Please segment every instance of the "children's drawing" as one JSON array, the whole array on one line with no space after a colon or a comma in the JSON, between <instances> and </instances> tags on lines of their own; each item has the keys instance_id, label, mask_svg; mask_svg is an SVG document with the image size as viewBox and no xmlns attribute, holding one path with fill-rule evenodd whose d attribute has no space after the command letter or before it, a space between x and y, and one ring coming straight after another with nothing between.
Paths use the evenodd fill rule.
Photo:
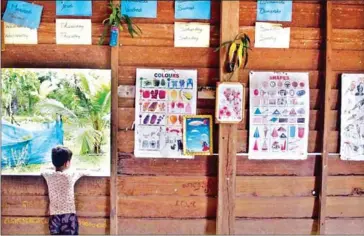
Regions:
<instances>
[{"instance_id":1,"label":"children's drawing","mask_svg":"<svg viewBox=\"0 0 364 236\"><path fill-rule=\"evenodd\" d=\"M244 88L242 84L234 82L226 82L222 83L218 83L216 94L217 94L216 105L216 112L215 117L217 123L237 123L243 121L243 114ZM259 109L256 109L255 111L256 115L261 113Z\"/></svg>"},{"instance_id":2,"label":"children's drawing","mask_svg":"<svg viewBox=\"0 0 364 236\"><path fill-rule=\"evenodd\" d=\"M152 69L137 69L136 90L136 104L135 115L136 119L135 126L135 144L134 153L136 157L165 158L192 158L183 154L183 115L196 115L197 83L197 70L174 70Z\"/></svg>"},{"instance_id":3,"label":"children's drawing","mask_svg":"<svg viewBox=\"0 0 364 236\"><path fill-rule=\"evenodd\" d=\"M72 69L2 69L2 147L1 166L3 175L40 175L40 169L45 166L51 165L51 149L59 145L67 146L73 153L71 163L77 169L101 169L95 175L102 176L110 176L110 138L111 74L110 70Z\"/></svg>"},{"instance_id":4,"label":"children's drawing","mask_svg":"<svg viewBox=\"0 0 364 236\"><path fill-rule=\"evenodd\" d=\"M346 160L352 160L357 161L364 160L364 74L342 74L342 92L341 101L342 105L341 114L341 130L340 137L341 143L340 147L341 159Z\"/></svg>"},{"instance_id":5,"label":"children's drawing","mask_svg":"<svg viewBox=\"0 0 364 236\"><path fill-rule=\"evenodd\" d=\"M193 116L184 116L184 123L183 130L184 128L183 150L186 155L211 155L213 151L212 146L212 116L206 115L208 116L200 115Z\"/></svg>"},{"instance_id":6,"label":"children's drawing","mask_svg":"<svg viewBox=\"0 0 364 236\"><path fill-rule=\"evenodd\" d=\"M309 96L309 83L308 73L261 72L250 72L250 109L249 154L249 159L305 159L307 156L308 136Z\"/></svg>"}]
</instances>

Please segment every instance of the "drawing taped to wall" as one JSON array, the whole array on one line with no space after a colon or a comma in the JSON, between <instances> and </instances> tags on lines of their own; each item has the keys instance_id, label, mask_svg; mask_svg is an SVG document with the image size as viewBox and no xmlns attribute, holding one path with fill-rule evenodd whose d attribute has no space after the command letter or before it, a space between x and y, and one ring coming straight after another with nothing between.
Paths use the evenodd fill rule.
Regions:
<instances>
[{"instance_id":1,"label":"drawing taped to wall","mask_svg":"<svg viewBox=\"0 0 364 236\"><path fill-rule=\"evenodd\" d=\"M364 160L364 74L343 74L342 76L341 113L341 120L340 147L341 159L346 160Z\"/></svg>"},{"instance_id":2,"label":"drawing taped to wall","mask_svg":"<svg viewBox=\"0 0 364 236\"><path fill-rule=\"evenodd\" d=\"M135 115L136 119L135 126L135 146L134 153L136 157L171 158L191 158L193 157L183 155L183 140L182 136L183 120L183 116L196 114L197 88L197 70L175 70L153 69L137 69L136 90L136 104Z\"/></svg>"},{"instance_id":3,"label":"drawing taped to wall","mask_svg":"<svg viewBox=\"0 0 364 236\"><path fill-rule=\"evenodd\" d=\"M51 149L56 146L63 145L71 149L73 156L71 162L73 167L80 169L101 170L91 174L97 176L110 176L110 119L111 97L111 70L73 69L2 69L2 108L4 112L2 119L2 157L1 161L2 175L40 175L41 168L51 166Z\"/></svg>"},{"instance_id":4,"label":"drawing taped to wall","mask_svg":"<svg viewBox=\"0 0 364 236\"><path fill-rule=\"evenodd\" d=\"M282 72L250 72L250 113L249 158L252 159L307 159L309 108L309 78L308 73L300 73L292 72L288 73Z\"/></svg>"}]
</instances>

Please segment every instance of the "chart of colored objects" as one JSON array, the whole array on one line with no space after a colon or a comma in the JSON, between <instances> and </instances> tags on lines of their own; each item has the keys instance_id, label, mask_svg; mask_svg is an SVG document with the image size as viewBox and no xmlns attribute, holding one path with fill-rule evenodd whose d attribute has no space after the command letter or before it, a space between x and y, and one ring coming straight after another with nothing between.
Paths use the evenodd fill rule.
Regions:
<instances>
[{"instance_id":1,"label":"chart of colored objects","mask_svg":"<svg viewBox=\"0 0 364 236\"><path fill-rule=\"evenodd\" d=\"M249 144L249 159L306 159L307 155L309 120L309 77L308 73L301 73L293 72L289 73L281 72L250 72L250 121Z\"/></svg>"},{"instance_id":2,"label":"chart of colored objects","mask_svg":"<svg viewBox=\"0 0 364 236\"><path fill-rule=\"evenodd\" d=\"M192 115L196 114L197 89L197 70L175 70L153 69L137 69L136 88L135 131L135 146L134 153L136 157L168 158L192 158L192 156L183 156L183 138L182 131L184 115Z\"/></svg>"}]
</instances>

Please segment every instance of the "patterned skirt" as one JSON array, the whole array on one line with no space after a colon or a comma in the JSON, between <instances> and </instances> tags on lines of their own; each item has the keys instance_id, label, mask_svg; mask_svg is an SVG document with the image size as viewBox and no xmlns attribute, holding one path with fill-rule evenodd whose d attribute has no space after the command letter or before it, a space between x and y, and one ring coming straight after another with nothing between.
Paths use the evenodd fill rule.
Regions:
<instances>
[{"instance_id":1,"label":"patterned skirt","mask_svg":"<svg viewBox=\"0 0 364 236\"><path fill-rule=\"evenodd\" d=\"M79 227L78 219L76 214L72 213L69 214L53 215L50 216L49 221L49 226L50 234L53 235L78 235Z\"/></svg>"}]
</instances>

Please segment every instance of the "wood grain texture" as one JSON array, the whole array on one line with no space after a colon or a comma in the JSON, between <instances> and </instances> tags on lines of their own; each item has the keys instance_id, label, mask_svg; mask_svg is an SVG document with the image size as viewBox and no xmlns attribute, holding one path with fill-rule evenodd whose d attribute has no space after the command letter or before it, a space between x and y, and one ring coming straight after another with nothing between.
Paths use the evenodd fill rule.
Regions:
<instances>
[{"instance_id":1,"label":"wood grain texture","mask_svg":"<svg viewBox=\"0 0 364 236\"><path fill-rule=\"evenodd\" d=\"M1 229L3 235L48 235L49 233L48 222L48 218L44 217L2 217L1 221L2 225ZM89 218L79 217L79 233L82 235L102 235L109 234L109 220L104 218Z\"/></svg>"}]
</instances>

